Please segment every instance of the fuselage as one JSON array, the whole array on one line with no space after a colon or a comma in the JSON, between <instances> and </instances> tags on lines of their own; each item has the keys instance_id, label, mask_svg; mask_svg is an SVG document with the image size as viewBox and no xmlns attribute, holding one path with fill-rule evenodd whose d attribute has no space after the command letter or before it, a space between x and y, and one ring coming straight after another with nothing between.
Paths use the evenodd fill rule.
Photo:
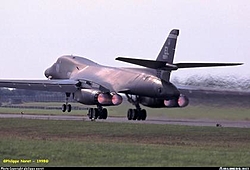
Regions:
<instances>
[{"instance_id":1,"label":"fuselage","mask_svg":"<svg viewBox=\"0 0 250 170\"><path fill-rule=\"evenodd\" d=\"M156 98L171 99L180 95L180 94L176 87L172 83L162 80L156 76L156 70L152 69L144 68L121 68L105 66L96 63L83 57L73 56L66 55L61 57L49 68L45 72L45 76L51 79L63 79L84 80L88 80L94 82L103 86L111 91L131 94Z\"/></svg>"}]
</instances>

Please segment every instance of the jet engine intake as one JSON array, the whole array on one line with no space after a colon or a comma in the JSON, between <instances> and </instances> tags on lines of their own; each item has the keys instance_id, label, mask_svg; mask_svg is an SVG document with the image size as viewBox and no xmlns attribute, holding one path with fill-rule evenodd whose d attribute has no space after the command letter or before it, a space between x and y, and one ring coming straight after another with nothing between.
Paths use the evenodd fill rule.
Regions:
<instances>
[{"instance_id":1,"label":"jet engine intake","mask_svg":"<svg viewBox=\"0 0 250 170\"><path fill-rule=\"evenodd\" d=\"M103 106L107 106L118 105L122 103L122 98L119 94L113 93L102 93L101 91L93 89L82 89L74 93L74 99L78 102L83 103L81 104L92 105L97 105L99 104Z\"/></svg>"}]
</instances>

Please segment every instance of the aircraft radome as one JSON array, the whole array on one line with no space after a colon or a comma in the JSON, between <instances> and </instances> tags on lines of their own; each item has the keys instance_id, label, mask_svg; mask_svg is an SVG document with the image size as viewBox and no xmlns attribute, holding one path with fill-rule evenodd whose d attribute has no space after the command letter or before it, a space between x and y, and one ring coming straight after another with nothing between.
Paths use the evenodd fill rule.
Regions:
<instances>
[{"instance_id":1,"label":"aircraft radome","mask_svg":"<svg viewBox=\"0 0 250 170\"><path fill-rule=\"evenodd\" d=\"M147 116L146 110L141 108L139 104L153 108L165 108L184 107L188 105L189 101L188 97L180 93L177 87L169 81L171 72L180 68L208 67L219 66L229 66L240 65L243 63L173 63L177 38L179 34L179 29L173 29L169 34L156 60L150 60L120 57L116 58L116 60L122 61L142 66L142 68L108 67L94 62L86 58L70 55L66 55L59 57L55 63L44 72L45 76L49 79L39 80L0 80L0 87L4 87L21 89L38 90L61 92L66 93L66 103L62 105L62 111L71 112L71 106L68 101L68 99L71 95L77 102L87 105L93 105L97 107L88 109L88 117L91 119L106 119L108 115L107 106L116 106L121 104L123 100L122 94L124 94L129 102L136 107L133 109L129 109L127 113L128 120L145 120Z\"/></svg>"}]
</instances>

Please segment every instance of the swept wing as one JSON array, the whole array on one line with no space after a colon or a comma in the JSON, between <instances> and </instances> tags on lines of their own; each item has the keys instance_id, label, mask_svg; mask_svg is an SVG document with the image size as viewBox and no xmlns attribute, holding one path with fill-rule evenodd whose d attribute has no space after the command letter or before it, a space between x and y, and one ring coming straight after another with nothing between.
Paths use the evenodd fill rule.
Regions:
<instances>
[{"instance_id":1,"label":"swept wing","mask_svg":"<svg viewBox=\"0 0 250 170\"><path fill-rule=\"evenodd\" d=\"M61 79L59 80L0 80L0 87L14 88L21 89L36 90L47 91L60 92L69 93L73 93L82 88L85 89L98 89L104 92L109 92L110 90L103 86L97 83L87 80L81 79L81 80Z\"/></svg>"},{"instance_id":2,"label":"swept wing","mask_svg":"<svg viewBox=\"0 0 250 170\"><path fill-rule=\"evenodd\" d=\"M79 81L71 80L0 80L0 87L15 88L19 89L38 90L46 91L65 92L69 92L71 93L76 91L78 87L79 83Z\"/></svg>"}]
</instances>

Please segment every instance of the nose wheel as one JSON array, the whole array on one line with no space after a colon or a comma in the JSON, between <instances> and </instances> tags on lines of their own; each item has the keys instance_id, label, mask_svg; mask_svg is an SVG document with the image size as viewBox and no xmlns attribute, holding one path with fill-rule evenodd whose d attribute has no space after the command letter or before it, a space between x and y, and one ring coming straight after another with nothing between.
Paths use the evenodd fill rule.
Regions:
<instances>
[{"instance_id":1,"label":"nose wheel","mask_svg":"<svg viewBox=\"0 0 250 170\"><path fill-rule=\"evenodd\" d=\"M71 112L72 108L71 104L68 104L68 98L70 97L70 93L66 93L66 103L62 105L62 112L68 111L66 112Z\"/></svg>"},{"instance_id":2,"label":"nose wheel","mask_svg":"<svg viewBox=\"0 0 250 170\"><path fill-rule=\"evenodd\" d=\"M62 107L62 112L67 112L65 111L70 112L71 112L72 108L71 104L63 104Z\"/></svg>"}]
</instances>

